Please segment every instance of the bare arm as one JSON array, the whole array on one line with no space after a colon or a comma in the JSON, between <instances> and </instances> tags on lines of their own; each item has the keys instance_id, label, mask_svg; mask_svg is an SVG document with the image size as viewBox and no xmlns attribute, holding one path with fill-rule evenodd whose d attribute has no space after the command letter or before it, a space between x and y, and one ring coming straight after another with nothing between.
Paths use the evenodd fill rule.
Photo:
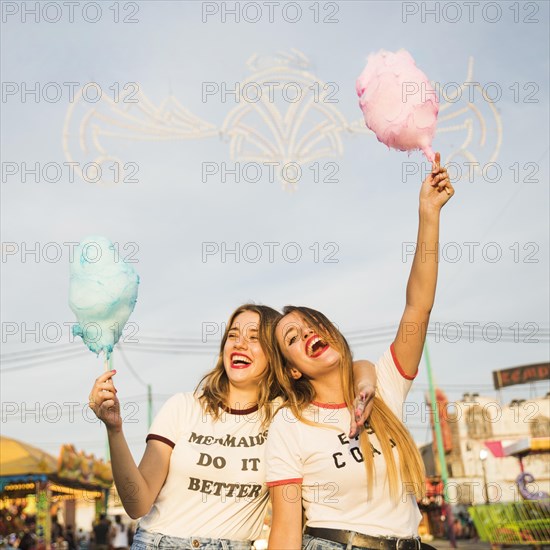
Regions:
<instances>
[{"instance_id":1,"label":"bare arm","mask_svg":"<svg viewBox=\"0 0 550 550\"><path fill-rule=\"evenodd\" d=\"M300 550L302 546L302 508L301 485L297 484L288 484L272 487L270 490L272 505L272 522L268 545L268 550ZM292 490L288 489L292 486Z\"/></svg>"},{"instance_id":2,"label":"bare arm","mask_svg":"<svg viewBox=\"0 0 550 550\"><path fill-rule=\"evenodd\" d=\"M438 152L431 173L423 182L420 193L419 208L419 223L416 250L406 290L406 305L394 343L394 351L405 374L412 377L416 375L422 353L430 315L434 302L437 280L439 256L439 227L441 207L452 197L454 191L445 168L440 167L440 156Z\"/></svg>"},{"instance_id":3,"label":"bare arm","mask_svg":"<svg viewBox=\"0 0 550 550\"><path fill-rule=\"evenodd\" d=\"M148 513L167 477L172 449L167 444L154 440L149 441L142 459L138 467L134 461L123 433L120 411L120 405L112 379L116 371L108 371L97 378L89 398L89 405L95 413L105 424L107 428L114 481L125 510L132 519L136 519Z\"/></svg>"}]
</instances>

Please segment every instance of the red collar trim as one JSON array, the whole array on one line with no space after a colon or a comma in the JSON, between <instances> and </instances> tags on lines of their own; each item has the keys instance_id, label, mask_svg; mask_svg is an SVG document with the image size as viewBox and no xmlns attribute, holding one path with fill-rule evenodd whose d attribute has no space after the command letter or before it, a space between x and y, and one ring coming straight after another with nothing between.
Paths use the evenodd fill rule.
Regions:
<instances>
[{"instance_id":1,"label":"red collar trim","mask_svg":"<svg viewBox=\"0 0 550 550\"><path fill-rule=\"evenodd\" d=\"M228 407L222 406L221 408L226 412L230 414L237 415L245 415L253 413L257 411L259 407L258 404L257 404L252 407L247 409L233 409Z\"/></svg>"},{"instance_id":2,"label":"red collar trim","mask_svg":"<svg viewBox=\"0 0 550 550\"><path fill-rule=\"evenodd\" d=\"M347 408L347 407L346 403L323 403L315 401L312 401L311 404L321 408L332 409L338 409Z\"/></svg>"}]
</instances>

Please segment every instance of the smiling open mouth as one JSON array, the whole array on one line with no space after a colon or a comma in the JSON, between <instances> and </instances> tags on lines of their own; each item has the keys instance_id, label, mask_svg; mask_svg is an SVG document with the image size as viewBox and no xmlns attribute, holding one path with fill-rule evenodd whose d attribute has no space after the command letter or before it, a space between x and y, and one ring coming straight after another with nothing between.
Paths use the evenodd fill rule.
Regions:
<instances>
[{"instance_id":1,"label":"smiling open mouth","mask_svg":"<svg viewBox=\"0 0 550 550\"><path fill-rule=\"evenodd\" d=\"M317 335L314 335L307 341L306 346L306 352L308 356L314 358L319 356L326 351L329 347L328 343L327 343Z\"/></svg>"},{"instance_id":2,"label":"smiling open mouth","mask_svg":"<svg viewBox=\"0 0 550 550\"><path fill-rule=\"evenodd\" d=\"M240 369L247 368L252 362L252 361L248 356L240 354L232 354L231 357L231 367L233 368Z\"/></svg>"}]
</instances>

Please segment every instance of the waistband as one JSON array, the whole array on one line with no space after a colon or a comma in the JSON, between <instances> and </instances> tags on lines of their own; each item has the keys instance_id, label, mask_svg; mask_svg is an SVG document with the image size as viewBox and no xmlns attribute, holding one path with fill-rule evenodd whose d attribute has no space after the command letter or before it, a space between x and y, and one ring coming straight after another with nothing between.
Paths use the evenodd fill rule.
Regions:
<instances>
[{"instance_id":1,"label":"waistband","mask_svg":"<svg viewBox=\"0 0 550 550\"><path fill-rule=\"evenodd\" d=\"M252 545L252 541L238 541L234 540L193 536L181 538L147 531L138 527L133 540L135 542L163 550L173 550L177 549L182 550L250 550Z\"/></svg>"},{"instance_id":2,"label":"waistband","mask_svg":"<svg viewBox=\"0 0 550 550\"><path fill-rule=\"evenodd\" d=\"M421 542L419 537L398 538L396 537L376 537L352 531L324 528L306 527L304 533L311 536L342 544L374 550L421 550Z\"/></svg>"}]
</instances>

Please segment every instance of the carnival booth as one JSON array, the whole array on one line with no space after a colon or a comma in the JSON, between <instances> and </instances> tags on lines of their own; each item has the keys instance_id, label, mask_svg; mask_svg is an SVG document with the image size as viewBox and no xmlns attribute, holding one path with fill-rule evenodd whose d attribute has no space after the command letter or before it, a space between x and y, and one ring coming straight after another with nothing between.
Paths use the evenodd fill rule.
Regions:
<instances>
[{"instance_id":1,"label":"carnival booth","mask_svg":"<svg viewBox=\"0 0 550 550\"><path fill-rule=\"evenodd\" d=\"M106 507L109 488L112 484L112 475L110 464L82 452L77 452L72 445L63 445L58 459L40 449L21 441L0 436L0 534L4 537L32 527L35 531L40 548L49 548L52 541L52 531L51 518L56 516L58 511L62 510L65 524L76 525L75 519L77 505L93 507L96 515Z\"/></svg>"}]
</instances>

